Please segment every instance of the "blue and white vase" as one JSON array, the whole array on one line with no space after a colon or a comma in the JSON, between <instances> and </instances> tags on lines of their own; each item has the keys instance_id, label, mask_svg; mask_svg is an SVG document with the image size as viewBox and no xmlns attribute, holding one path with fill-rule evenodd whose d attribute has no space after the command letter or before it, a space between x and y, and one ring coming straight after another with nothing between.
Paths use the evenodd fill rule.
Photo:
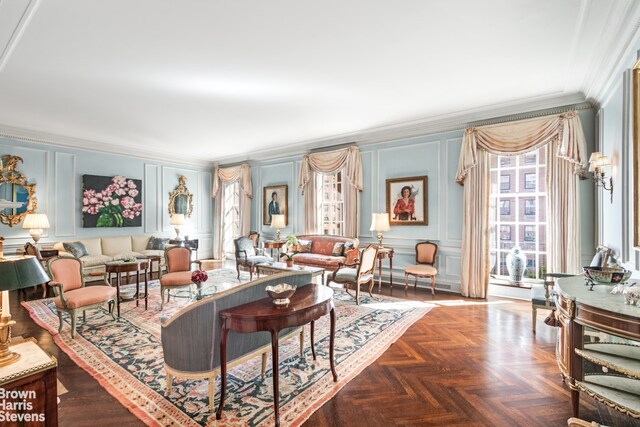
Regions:
<instances>
[{"instance_id":1,"label":"blue and white vase","mask_svg":"<svg viewBox=\"0 0 640 427\"><path fill-rule=\"evenodd\" d=\"M522 281L522 278L526 269L526 256L521 252L521 248L515 245L507 256L507 267L511 281L519 285Z\"/></svg>"}]
</instances>

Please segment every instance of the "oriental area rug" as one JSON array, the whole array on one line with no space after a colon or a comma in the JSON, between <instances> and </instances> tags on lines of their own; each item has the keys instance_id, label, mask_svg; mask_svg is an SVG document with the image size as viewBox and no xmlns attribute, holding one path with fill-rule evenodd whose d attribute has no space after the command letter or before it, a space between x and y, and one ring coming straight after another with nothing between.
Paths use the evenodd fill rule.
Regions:
<instances>
[{"instance_id":1,"label":"oriental area rug","mask_svg":"<svg viewBox=\"0 0 640 427\"><path fill-rule=\"evenodd\" d=\"M265 378L261 378L261 356L256 357L229 370L227 396L222 420L217 421L208 408L208 381L175 379L171 395L165 397L165 376L160 331L160 319L171 315L190 301L172 299L160 313L160 293L158 280L150 283L149 307L147 311L131 302L121 304L121 318L114 322L105 308L87 311L87 322L79 321L76 338L71 340L69 319L65 314L63 332L58 334L58 319L53 299L23 302L34 321L51 333L56 343L76 363L90 374L112 395L148 426L174 425L185 426L272 426L274 421L271 365L270 354ZM331 374L328 356L329 344L329 315L316 322L315 337L317 360L313 360L309 343L309 330L305 330L305 354L300 358L298 337L280 343L280 416L282 425L298 426L316 410L374 361L412 325L432 308L431 304L362 293L357 306L353 297L334 287L336 322L335 361L339 380L334 382ZM210 279L221 282L247 282L247 276L236 281L236 271L228 269L209 271ZM220 376L216 380L216 409L219 401Z\"/></svg>"}]
</instances>

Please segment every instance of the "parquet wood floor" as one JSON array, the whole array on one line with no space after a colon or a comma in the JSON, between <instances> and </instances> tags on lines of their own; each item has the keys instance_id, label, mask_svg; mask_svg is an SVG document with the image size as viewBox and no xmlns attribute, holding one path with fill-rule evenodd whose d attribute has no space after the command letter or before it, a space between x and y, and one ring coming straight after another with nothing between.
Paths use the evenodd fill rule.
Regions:
<instances>
[{"instance_id":1,"label":"parquet wood floor","mask_svg":"<svg viewBox=\"0 0 640 427\"><path fill-rule=\"evenodd\" d=\"M561 381L554 354L555 330L541 323L547 312L540 312L537 336L531 333L530 303L503 299L481 301L462 298L458 295L439 293L433 298L428 290L409 291L408 298L436 302L436 307L414 325L385 353L310 417L305 426L566 426L566 421L571 415L569 390ZM59 416L60 426L135 426L143 424L112 397L88 374L74 363L54 344L51 336L31 320L26 310L19 305L17 292L11 292L12 312L17 323L13 330L14 335L34 336L43 348L59 360L58 376L69 392L60 397ZM581 418L598 421L598 414L592 401L585 397L581 401ZM382 294L389 294L389 287L383 286ZM404 296L404 292L396 290L393 296Z\"/></svg>"}]
</instances>

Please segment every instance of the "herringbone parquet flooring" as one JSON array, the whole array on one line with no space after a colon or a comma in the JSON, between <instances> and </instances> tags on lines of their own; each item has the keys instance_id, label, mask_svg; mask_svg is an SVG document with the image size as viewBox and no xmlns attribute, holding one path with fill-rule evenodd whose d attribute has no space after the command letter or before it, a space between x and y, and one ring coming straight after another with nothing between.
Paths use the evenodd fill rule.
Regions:
<instances>
[{"instance_id":1,"label":"herringbone parquet flooring","mask_svg":"<svg viewBox=\"0 0 640 427\"><path fill-rule=\"evenodd\" d=\"M333 398L312 415L305 426L566 426L566 421L571 415L569 389L562 383L555 359L555 330L541 323L547 312L540 312L537 335L532 335L530 303L500 299L481 301L466 299L456 295L440 293L433 297L425 290L409 291L408 298L435 302L437 306L415 324L381 357L348 384ZM13 334L35 337L44 348L59 360L58 377L70 392L60 397L59 413L61 426L126 426L142 424L80 368L55 346L50 335L32 321L25 310L18 306L17 295L12 295L12 312L17 323ZM581 417L590 420L598 420L598 414L592 401L585 397L581 402ZM404 292L395 290L394 296L404 296ZM383 294L389 294L388 287L383 287Z\"/></svg>"}]
</instances>

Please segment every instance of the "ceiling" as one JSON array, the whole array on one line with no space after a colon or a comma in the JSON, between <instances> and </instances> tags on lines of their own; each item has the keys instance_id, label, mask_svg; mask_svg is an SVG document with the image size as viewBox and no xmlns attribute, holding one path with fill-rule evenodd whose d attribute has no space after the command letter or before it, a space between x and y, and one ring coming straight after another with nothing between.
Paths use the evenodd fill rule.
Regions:
<instances>
[{"instance_id":1,"label":"ceiling","mask_svg":"<svg viewBox=\"0 0 640 427\"><path fill-rule=\"evenodd\" d=\"M446 0L341 0L337 1L279 0L214 1L96 0L0 0L0 130L5 134L29 136L65 145L166 158L181 161L230 161L278 151L287 152L349 140L366 140L367 133L390 128L400 133L403 128L492 117L503 111L523 111L600 98L616 65L631 46L640 9L634 0Z\"/></svg>"}]
</instances>

